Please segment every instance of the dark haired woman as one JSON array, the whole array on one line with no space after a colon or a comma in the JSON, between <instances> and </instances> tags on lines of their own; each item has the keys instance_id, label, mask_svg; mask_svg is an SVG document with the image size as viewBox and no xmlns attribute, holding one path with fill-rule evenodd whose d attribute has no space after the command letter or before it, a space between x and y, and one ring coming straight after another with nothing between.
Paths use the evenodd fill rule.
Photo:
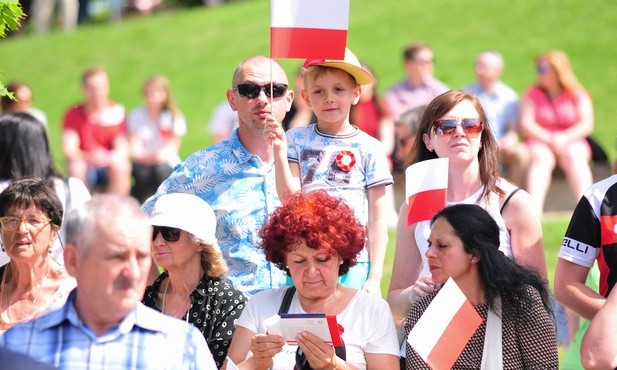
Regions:
<instances>
[{"instance_id":1,"label":"dark haired woman","mask_svg":"<svg viewBox=\"0 0 617 370\"><path fill-rule=\"evenodd\" d=\"M451 277L484 320L473 335L454 364L453 369L485 368L490 369L558 369L558 357L555 329L551 319L550 301L546 282L533 271L510 260L499 249L499 229L493 217L480 206L469 204L448 206L434 216L430 235L428 239L429 248L426 254L433 280L439 287ZM411 308L406 318L405 331L410 332L438 292L438 290L419 299ZM406 354L406 369L430 369L427 365L408 343Z\"/></svg>"},{"instance_id":2,"label":"dark haired woman","mask_svg":"<svg viewBox=\"0 0 617 370\"><path fill-rule=\"evenodd\" d=\"M71 290L75 287L75 280L69 276L64 268L52 260L50 252L58 236L63 217L63 207L53 188L49 187L45 180L37 179L23 179L14 182L0 194L0 232L2 248L11 261L0 268L0 334L16 324L29 321L62 306Z\"/></svg>"},{"instance_id":3,"label":"dark haired woman","mask_svg":"<svg viewBox=\"0 0 617 370\"><path fill-rule=\"evenodd\" d=\"M279 312L289 288L282 288L261 292L251 297L241 316L236 322L236 331L229 352L229 357L242 369L289 369L289 363L293 365L298 345L303 352L310 367L314 369L330 368L393 369L399 367L398 344L394 324L386 302L374 295L339 284L336 280L355 263L357 254L363 249L365 236L364 229L355 218L351 208L323 191L291 194L283 206L275 210L260 232L266 258L291 276L295 290L288 304L287 313L323 313L336 316L340 327L345 345L345 360L339 356L333 347L309 332L303 332L296 338L297 344L286 344L281 336L267 334L266 321Z\"/></svg>"}]
</instances>

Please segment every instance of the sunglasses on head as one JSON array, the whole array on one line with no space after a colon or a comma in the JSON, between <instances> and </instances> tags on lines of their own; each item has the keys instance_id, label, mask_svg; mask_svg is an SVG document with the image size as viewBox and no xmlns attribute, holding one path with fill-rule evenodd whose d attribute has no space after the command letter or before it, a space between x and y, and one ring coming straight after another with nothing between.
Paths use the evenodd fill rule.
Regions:
<instances>
[{"instance_id":1,"label":"sunglasses on head","mask_svg":"<svg viewBox=\"0 0 617 370\"><path fill-rule=\"evenodd\" d=\"M259 96L260 92L263 90L265 94L268 98L279 98L285 95L288 87L286 84L280 83L272 83L272 91L270 84L260 85L253 83L245 83L239 84L233 90L237 90L239 95L244 98L253 99Z\"/></svg>"},{"instance_id":2,"label":"sunglasses on head","mask_svg":"<svg viewBox=\"0 0 617 370\"><path fill-rule=\"evenodd\" d=\"M437 120L434 129L435 133L439 135L450 135L454 133L459 123L456 119L443 119L441 120ZM474 135L478 134L483 130L483 126L482 122L480 118L465 118L460 121L460 124L465 134L470 135Z\"/></svg>"},{"instance_id":3,"label":"sunglasses on head","mask_svg":"<svg viewBox=\"0 0 617 370\"><path fill-rule=\"evenodd\" d=\"M181 232L181 229L171 227L161 226L153 226L152 242L155 240L159 232L165 241L170 242L175 242L179 240Z\"/></svg>"}]
</instances>

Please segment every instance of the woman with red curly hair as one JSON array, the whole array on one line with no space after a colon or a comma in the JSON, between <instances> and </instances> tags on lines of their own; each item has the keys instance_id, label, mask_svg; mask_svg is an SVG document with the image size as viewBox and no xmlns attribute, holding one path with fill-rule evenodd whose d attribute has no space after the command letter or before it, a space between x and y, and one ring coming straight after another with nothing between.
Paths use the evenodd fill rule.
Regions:
<instances>
[{"instance_id":1,"label":"woman with red curly hair","mask_svg":"<svg viewBox=\"0 0 617 370\"><path fill-rule=\"evenodd\" d=\"M331 368L389 369L398 367L398 343L393 319L386 302L381 298L363 291L340 285L337 281L338 276L345 274L355 263L357 254L362 250L365 242L365 229L356 219L351 208L338 199L331 197L324 191L291 194L283 206L274 211L260 232L266 259L285 271L293 281L293 286L261 292L250 298L241 316L236 322L236 330L227 355L242 369L285 369L300 358L312 369ZM308 332L301 333L295 339L298 343L290 344L278 335L267 334L266 321L281 311L294 314L313 313L323 313L336 316L342 333L344 349L336 348Z\"/></svg>"}]
</instances>

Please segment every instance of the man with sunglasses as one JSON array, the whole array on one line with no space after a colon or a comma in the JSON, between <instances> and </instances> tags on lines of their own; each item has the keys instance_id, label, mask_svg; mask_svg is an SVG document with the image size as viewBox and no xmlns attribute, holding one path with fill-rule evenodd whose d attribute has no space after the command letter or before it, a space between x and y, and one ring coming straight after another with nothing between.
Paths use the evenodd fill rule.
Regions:
<instances>
[{"instance_id":1,"label":"man with sunglasses","mask_svg":"<svg viewBox=\"0 0 617 370\"><path fill-rule=\"evenodd\" d=\"M269 213L280 205L275 182L273 152L270 143L265 140L262 133L265 124L271 122L281 122L291 106L294 94L288 87L288 79L284 70L276 61L264 56L253 56L240 63L233 75L230 88L226 93L229 105L238 115L238 127L228 139L193 154L186 159L145 203L142 208L149 214L159 196L167 193L182 192L195 194L210 204L217 217L216 238L229 267L228 277L236 288L249 296L260 291L285 285L285 274L276 267L265 260L265 256L258 248L258 232Z\"/></svg>"}]
</instances>

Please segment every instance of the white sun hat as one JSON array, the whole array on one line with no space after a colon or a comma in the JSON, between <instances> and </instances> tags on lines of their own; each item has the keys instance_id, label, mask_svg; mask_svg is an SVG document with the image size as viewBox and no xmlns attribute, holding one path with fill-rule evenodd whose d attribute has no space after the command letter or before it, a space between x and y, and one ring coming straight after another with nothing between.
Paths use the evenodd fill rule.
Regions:
<instances>
[{"instance_id":1,"label":"white sun hat","mask_svg":"<svg viewBox=\"0 0 617 370\"><path fill-rule=\"evenodd\" d=\"M208 203L196 195L184 193L170 193L162 195L155 203L154 207L150 215L150 223L155 226L164 226L178 228L188 232L201 239L206 243L212 245L216 245L216 238L215 234L216 226L216 218L214 212Z\"/></svg>"}]
</instances>

